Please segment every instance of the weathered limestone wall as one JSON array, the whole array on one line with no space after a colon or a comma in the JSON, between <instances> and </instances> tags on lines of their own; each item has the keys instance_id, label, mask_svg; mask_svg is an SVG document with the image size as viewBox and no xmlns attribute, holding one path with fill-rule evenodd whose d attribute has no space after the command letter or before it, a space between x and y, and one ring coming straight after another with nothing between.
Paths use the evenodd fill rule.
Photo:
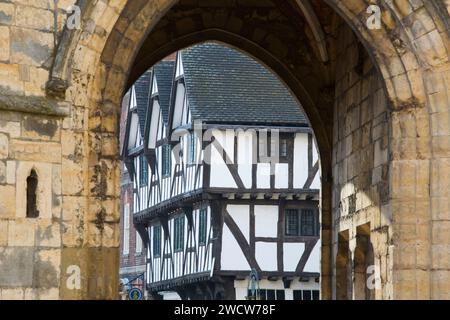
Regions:
<instances>
[{"instance_id":1,"label":"weathered limestone wall","mask_svg":"<svg viewBox=\"0 0 450 320\"><path fill-rule=\"evenodd\" d=\"M358 227L367 226L375 253L375 264L381 272L381 288L375 291L375 299L392 299L392 263L390 245L392 238L391 220L389 205L389 128L390 116L387 105L387 100L380 76L362 45L347 26L342 25L338 34L337 60L340 61L336 73L336 95L334 115L333 174L334 179L333 198L333 221L335 225L333 236L334 260L337 257L339 233L346 234L351 256L351 261L354 262L358 236L357 233ZM353 281L356 272L351 264L347 279L349 294L348 298L362 298L357 296ZM336 277L336 269L334 268L334 281L339 281Z\"/></svg>"},{"instance_id":2,"label":"weathered limestone wall","mask_svg":"<svg viewBox=\"0 0 450 320\"><path fill-rule=\"evenodd\" d=\"M0 299L59 299L61 248L62 239L61 231L64 227L62 221L61 150L61 118L19 113L0 110ZM2 2L0 4L0 97L0 104L4 109L13 108L22 102L20 97L24 95L43 97L55 41L54 6L52 1L22 1ZM38 176L38 209L40 213L40 219L26 219L26 180L33 168ZM9 105L5 99L7 95L11 97Z\"/></svg>"},{"instance_id":3,"label":"weathered limestone wall","mask_svg":"<svg viewBox=\"0 0 450 320\"><path fill-rule=\"evenodd\" d=\"M114 198L109 198L105 195L94 202L89 200L90 189L94 184L90 184L89 167L88 145L89 133L89 107L86 100L89 95L86 78L74 79L84 92L76 89L68 90L65 102L46 95L46 86L55 57L56 42L61 39L61 33L67 16L65 10L76 0L0 1L0 299L47 299L116 298L117 290L119 231L117 227L118 219ZM26 180L33 168L38 175L37 206L40 214L38 219L26 218ZM109 179L94 186L109 189L112 195L119 186L119 181L114 179L114 167L110 166ZM114 144L103 148L117 159L118 151ZM103 1L97 14L101 16L108 7ZM113 22L118 13L112 11L107 13ZM94 69L96 62L89 60L84 62ZM107 32L102 36L106 40Z\"/></svg>"},{"instance_id":4,"label":"weathered limestone wall","mask_svg":"<svg viewBox=\"0 0 450 320\"><path fill-rule=\"evenodd\" d=\"M23 115L10 112L0 112L0 137L2 150L0 157L0 298L23 298L27 299L42 298L58 299L59 295L61 247L61 229L65 227L62 222L61 209L61 119L29 115ZM26 219L26 180L33 168L38 176L38 203L37 207L40 212L40 219Z\"/></svg>"},{"instance_id":5,"label":"weathered limestone wall","mask_svg":"<svg viewBox=\"0 0 450 320\"><path fill-rule=\"evenodd\" d=\"M322 296L331 298L330 274L334 267L339 237L347 240L358 267L356 272L337 272L361 280L361 262L372 254L363 255L367 237L371 240L375 265L380 266L382 287L374 293L376 298L450 298L450 81L449 0L416 0L376 1L382 8L382 28L375 31L365 28L367 0L332 0L314 1L314 8L326 33L334 31L333 12L339 12L362 38L380 72L378 76L367 58L360 58L351 32L343 32L337 42L339 57L334 57L335 42L329 38L330 59L337 64L337 76L332 65L322 64L314 53L317 49L309 28L291 2L251 1L183 1L183 5L146 40L146 35L177 0L109 0L83 1L81 29L62 32L65 18L64 9L76 0L0 0L0 298L93 298L117 298L118 284L119 210L118 121L120 102L130 71L136 76L146 67L146 63L173 51L187 39L201 40L217 37L257 56L279 74L301 101L313 125L321 152L323 180L322 223ZM24 218L25 181L33 168L38 174L38 207L42 217L32 220ZM334 121L331 116L333 77L337 81ZM350 297L361 297L360 281L354 285L351 280ZM247 9L237 11L236 4Z\"/></svg>"}]
</instances>

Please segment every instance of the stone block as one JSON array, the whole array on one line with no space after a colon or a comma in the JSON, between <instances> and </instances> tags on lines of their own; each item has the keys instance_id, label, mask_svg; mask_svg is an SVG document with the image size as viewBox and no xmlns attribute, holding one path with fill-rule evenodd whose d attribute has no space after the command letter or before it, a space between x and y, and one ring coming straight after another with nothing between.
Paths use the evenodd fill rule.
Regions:
<instances>
[{"instance_id":1,"label":"stone block","mask_svg":"<svg viewBox=\"0 0 450 320\"><path fill-rule=\"evenodd\" d=\"M14 161L7 161L6 172L6 183L9 184L15 184L16 178L16 162Z\"/></svg>"},{"instance_id":2,"label":"stone block","mask_svg":"<svg viewBox=\"0 0 450 320\"><path fill-rule=\"evenodd\" d=\"M1 197L0 206L0 219L11 218L15 217L16 207L16 193L15 188L14 186L6 185L0 185L0 193Z\"/></svg>"},{"instance_id":3,"label":"stone block","mask_svg":"<svg viewBox=\"0 0 450 320\"><path fill-rule=\"evenodd\" d=\"M48 142L28 141L15 139L11 139L10 144L10 157L17 160L24 161L31 161L52 163L61 164L61 147L60 143Z\"/></svg>"},{"instance_id":4,"label":"stone block","mask_svg":"<svg viewBox=\"0 0 450 320\"><path fill-rule=\"evenodd\" d=\"M0 220L0 247L6 247L8 244L8 224L9 224L8 220Z\"/></svg>"},{"instance_id":5,"label":"stone block","mask_svg":"<svg viewBox=\"0 0 450 320\"><path fill-rule=\"evenodd\" d=\"M26 290L25 288L25 293L24 300L46 300L44 301L53 300L58 300L59 298L59 288L42 289L28 288Z\"/></svg>"},{"instance_id":6,"label":"stone block","mask_svg":"<svg viewBox=\"0 0 450 320\"><path fill-rule=\"evenodd\" d=\"M0 61L8 61L10 57L10 33L9 28L4 26L0 26ZM0 22L1 24L2 16L2 11L1 11L0 12ZM1 7L0 6L0 11L1 9Z\"/></svg>"},{"instance_id":7,"label":"stone block","mask_svg":"<svg viewBox=\"0 0 450 320\"><path fill-rule=\"evenodd\" d=\"M61 259L61 249L46 249L44 250L39 250L35 252L35 266L33 276L33 287L44 289L48 289L58 287L60 283L60 275L61 271L60 267Z\"/></svg>"},{"instance_id":8,"label":"stone block","mask_svg":"<svg viewBox=\"0 0 450 320\"><path fill-rule=\"evenodd\" d=\"M0 159L4 159L8 158L9 152L9 140L7 135L3 134L0 133Z\"/></svg>"},{"instance_id":9,"label":"stone block","mask_svg":"<svg viewBox=\"0 0 450 320\"><path fill-rule=\"evenodd\" d=\"M62 179L62 195L81 195L86 191L84 187L84 182L87 175L85 168L83 163L79 164L69 159L63 158L62 163L61 173Z\"/></svg>"},{"instance_id":10,"label":"stone block","mask_svg":"<svg viewBox=\"0 0 450 320\"><path fill-rule=\"evenodd\" d=\"M13 4L11 3L0 3L0 24L3 25L10 25L14 23L14 13L15 9Z\"/></svg>"},{"instance_id":11,"label":"stone block","mask_svg":"<svg viewBox=\"0 0 450 320\"><path fill-rule=\"evenodd\" d=\"M431 299L440 300L449 300L450 298L450 271L448 270L434 270L431 275L432 281L431 285L432 287L432 295Z\"/></svg>"},{"instance_id":12,"label":"stone block","mask_svg":"<svg viewBox=\"0 0 450 320\"><path fill-rule=\"evenodd\" d=\"M13 27L11 27L11 32L10 36L11 40L11 54L10 61L13 63L35 66L40 66L48 60L53 53L54 45L54 37L53 33ZM53 16L51 20L53 22Z\"/></svg>"},{"instance_id":13,"label":"stone block","mask_svg":"<svg viewBox=\"0 0 450 320\"><path fill-rule=\"evenodd\" d=\"M59 248L61 245L61 229L59 223L52 223L50 219L46 219L38 221L38 226L36 234L36 247Z\"/></svg>"},{"instance_id":14,"label":"stone block","mask_svg":"<svg viewBox=\"0 0 450 320\"><path fill-rule=\"evenodd\" d=\"M35 234L37 226L37 219L17 219L15 220L10 220L8 230L8 245L16 247L31 247L35 245Z\"/></svg>"},{"instance_id":15,"label":"stone block","mask_svg":"<svg viewBox=\"0 0 450 320\"><path fill-rule=\"evenodd\" d=\"M54 25L54 16L52 11L41 9L34 7L28 6L18 5L16 9L16 25L20 27L28 28L45 31L53 31Z\"/></svg>"},{"instance_id":16,"label":"stone block","mask_svg":"<svg viewBox=\"0 0 450 320\"><path fill-rule=\"evenodd\" d=\"M43 68L30 67L30 77L29 81L25 82L24 83L24 90L26 95L32 95L36 96L45 95L45 87L49 77L49 72Z\"/></svg>"},{"instance_id":17,"label":"stone block","mask_svg":"<svg viewBox=\"0 0 450 320\"><path fill-rule=\"evenodd\" d=\"M1 291L1 296L2 300L9 300L16 301L23 300L24 298L24 289L20 288L14 288L12 289L0 289Z\"/></svg>"},{"instance_id":18,"label":"stone block","mask_svg":"<svg viewBox=\"0 0 450 320\"><path fill-rule=\"evenodd\" d=\"M16 138L20 137L21 133L21 127L20 122L16 121L12 121L0 120L0 132L2 133L6 133L11 138Z\"/></svg>"},{"instance_id":19,"label":"stone block","mask_svg":"<svg viewBox=\"0 0 450 320\"><path fill-rule=\"evenodd\" d=\"M49 119L31 115L27 115L23 117L22 126L22 137L28 139L36 140L59 141L60 139L60 120L53 119Z\"/></svg>"},{"instance_id":20,"label":"stone block","mask_svg":"<svg viewBox=\"0 0 450 320\"><path fill-rule=\"evenodd\" d=\"M3 288L24 287L31 287L33 279L34 257L34 248L20 247L11 247L5 248L0 248L0 265L0 282ZM3 299L9 299L3 295L5 294L4 289L2 289Z\"/></svg>"},{"instance_id":21,"label":"stone block","mask_svg":"<svg viewBox=\"0 0 450 320\"><path fill-rule=\"evenodd\" d=\"M6 170L7 170L6 166L6 162L2 161L0 161L0 184L6 184L7 174Z\"/></svg>"}]
</instances>

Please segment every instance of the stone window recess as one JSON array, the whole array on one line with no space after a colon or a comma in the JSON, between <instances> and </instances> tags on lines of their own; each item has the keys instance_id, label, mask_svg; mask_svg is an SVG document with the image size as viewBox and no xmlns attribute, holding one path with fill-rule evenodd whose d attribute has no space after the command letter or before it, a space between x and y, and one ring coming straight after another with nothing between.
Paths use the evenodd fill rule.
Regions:
<instances>
[{"instance_id":1,"label":"stone window recess","mask_svg":"<svg viewBox=\"0 0 450 320\"><path fill-rule=\"evenodd\" d=\"M26 189L27 187L26 194L27 205L26 210L26 217L29 218L38 218L39 216L39 211L37 207L37 195L38 181L38 177L36 171L33 169L30 174L26 181Z\"/></svg>"},{"instance_id":2,"label":"stone window recess","mask_svg":"<svg viewBox=\"0 0 450 320\"><path fill-rule=\"evenodd\" d=\"M49 163L40 163L36 162L18 161L16 167L16 218L35 218L47 221L45 223L51 224L52 212L52 193L54 182L52 178L53 165Z\"/></svg>"}]
</instances>

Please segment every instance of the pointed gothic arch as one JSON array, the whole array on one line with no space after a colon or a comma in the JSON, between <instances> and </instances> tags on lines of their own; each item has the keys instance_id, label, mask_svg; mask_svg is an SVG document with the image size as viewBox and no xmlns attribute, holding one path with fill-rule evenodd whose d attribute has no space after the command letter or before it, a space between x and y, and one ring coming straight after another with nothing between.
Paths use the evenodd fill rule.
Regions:
<instances>
[{"instance_id":1,"label":"pointed gothic arch","mask_svg":"<svg viewBox=\"0 0 450 320\"><path fill-rule=\"evenodd\" d=\"M324 176L322 183L322 282L324 299L333 297L333 248L337 235L336 224L332 213L337 214L336 200L342 191L335 181L339 180L332 158L337 152L335 139L339 134L340 123L333 118L333 110L345 120L351 116L340 112L335 104L334 86L330 86L330 73L315 53L310 57L313 67L305 68L304 50L298 51L294 44L280 42L281 30L254 29L251 35L244 26L248 21L232 13L232 9L218 6L225 14L207 12L207 7L197 10L198 16L187 6L177 6L178 0L152 2L136 0L124 2L108 9L100 8L102 2L89 2L84 18L84 29L90 23L96 25L95 32L91 29L76 33L66 30L59 47L51 81L48 85L49 95L56 90L60 79L74 90L85 92L84 80L90 83L87 100L90 111L90 147L85 157L92 159L89 180L94 182L113 179L105 168L116 168L115 150L99 147L115 140L115 130L111 124L117 119L121 96L131 81L152 63L163 57L170 43L178 47L186 46L188 42L205 40L209 38L229 43L251 54L271 68L289 87L301 102L316 133L321 156ZM442 99L448 85L447 75L449 68L448 11L438 9L439 1L413 6L409 2L388 4L377 2L383 10L381 30L368 30L365 25L367 4L364 0L347 1L323 0L315 9L322 25L329 11L339 13L332 20L341 25L341 18L364 45L378 73L379 81L387 100L386 111L388 118L387 141L380 142L383 157L387 157L388 171L382 167L380 174L390 188L374 188L372 198L385 198L386 202L378 214L385 223L379 230L385 230L387 240L383 246L387 247L403 218L401 206L406 202L430 212L431 218L438 205L446 195L439 191L442 183L435 178L445 164L445 158L449 151L440 113L445 117L449 112L449 103ZM402 297L401 287L409 281L401 275L408 271L398 267L389 278L384 297ZM259 10L282 10L287 20L280 27L295 25L294 21L303 21L302 14L295 10L289 10L277 1L267 1L267 7ZM92 202L116 199L117 195L103 188L92 188L87 198ZM405 174L426 182L420 185L415 182L401 183ZM412 183L419 186L413 190L421 197L413 197L404 186ZM428 295L439 298L440 288L434 284ZM431 260L426 267L430 284L437 275L430 270ZM298 26L293 29L295 35L308 30L308 26ZM405 238L396 237L394 246L400 246L409 240ZM427 238L421 239L430 253L434 247ZM177 21L163 18L177 13L181 18ZM315 44L311 43L307 50L320 52ZM402 264L397 256L393 256L393 265ZM429 188L433 196L420 188ZM140 54L151 58L140 60ZM423 221L431 226L433 219ZM280 28L288 34L292 30ZM289 3L291 9L296 8L295 4ZM105 255L112 254L105 250Z\"/></svg>"}]
</instances>

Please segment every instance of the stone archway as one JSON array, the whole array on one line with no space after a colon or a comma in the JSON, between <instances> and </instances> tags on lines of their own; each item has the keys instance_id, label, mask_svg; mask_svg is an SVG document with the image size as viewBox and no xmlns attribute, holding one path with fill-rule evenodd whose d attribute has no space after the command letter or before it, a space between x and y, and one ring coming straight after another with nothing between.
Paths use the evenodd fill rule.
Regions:
<instances>
[{"instance_id":1,"label":"stone archway","mask_svg":"<svg viewBox=\"0 0 450 320\"><path fill-rule=\"evenodd\" d=\"M410 195L408 200L396 190L402 188L394 177L405 172L415 173L418 179L430 180L422 170L428 160L418 160L431 155L430 136L419 122L430 123L426 94L423 82L425 77L443 76L448 63L445 47L447 35L440 25L419 25L411 19L421 17L423 22L435 18L437 10L431 5L415 8L400 2L391 7L383 6L383 29L374 31L367 30L365 23L367 5L360 1L353 1L348 3L324 1L342 16L353 29L368 50L380 75L376 95L382 110L378 115L386 116L389 124L376 129L380 139L373 153L359 155L373 167L373 161L381 162L380 172L372 172L381 182L374 190L370 189L359 195L357 190L350 190L349 196L346 183L331 185L332 178L337 179L331 170L333 164L336 171L344 171L345 159L341 165L332 163L332 127L341 127L351 114L343 114L342 118L332 121L329 113L336 97L325 97L324 89L334 88L333 81L327 78L317 54L308 56L313 66L304 71L306 61L297 61L298 55L290 57L286 52L293 43L284 46L274 34L266 50L262 50L255 33L251 39L242 35L244 28L243 21L220 6L207 20L203 14L209 6L204 4L202 9L184 4L161 3L161 7L143 2L128 3L123 9L110 33L98 62L95 79L99 84L97 102L99 118L94 118L99 124L112 119L122 92L116 88L123 88L126 83L166 54L176 49L198 41L210 39L222 40L252 54L273 69L295 93L304 107L318 138L324 175L323 198L322 265L323 298L333 297L332 278L336 232L332 232L334 222L331 214L334 210L334 219L339 218L338 207L348 205L343 215L353 214L357 211L355 201L364 202L364 198L384 198L374 210L365 210L365 214L379 220L375 228L380 235L375 246L383 252L384 258L379 260L378 265L399 265L398 272L382 274L384 286L378 297L393 298L395 289L411 285L411 273L415 274L417 266L402 266L401 252L393 251L391 243L399 229L405 228L396 208L408 202L417 206L429 203L431 199ZM113 135L100 129L101 133L92 137L91 143L100 146L113 144ZM168 19L160 29L160 18L169 16L178 5L179 9L174 14L178 21ZM100 174L89 179L95 181L105 175L97 162L92 171ZM420 243L432 250L428 234L421 233ZM415 246L397 237L394 246ZM334 226L335 231L357 226L343 222L339 227ZM104 150L96 149L95 154L100 160L104 155ZM339 203L331 203L331 192L340 199ZM297 62L299 69L285 67L290 63ZM339 141L335 146L345 147L348 141ZM388 103L383 103L384 95L381 91L387 93ZM314 50L316 46L310 44L308 48L301 51ZM411 124L405 129L404 118ZM429 271L429 287L433 278ZM268 30L259 30L267 36ZM419 187L416 181L408 183ZM304 77L303 81L298 81L299 76ZM185 13L193 10L192 16ZM147 55L146 59L141 59L141 55ZM76 55L73 64L77 66Z\"/></svg>"},{"instance_id":2,"label":"stone archway","mask_svg":"<svg viewBox=\"0 0 450 320\"><path fill-rule=\"evenodd\" d=\"M368 4L363 0L346 1L322 0L305 9L300 1L226 1L124 0L84 2L81 30L63 31L53 60L45 97L33 104L45 103L51 108L45 112L59 116L69 115L61 123L61 206L63 211L59 298L114 298L118 283L114 276L118 260L118 189L119 182L117 123L121 96L128 84L145 69L171 50L209 38L229 43L251 54L269 67L286 83L302 104L317 136L323 174L322 189L322 298L329 299L336 296L336 259L339 232L349 230L349 241L356 240L358 226L370 222L376 266L381 270L381 288L375 292L375 298L448 298L449 268L448 249L450 242L444 235L449 227L449 201L450 105L448 99L449 75L449 8L441 0L414 3L404 0L390 2L374 1L381 9L382 29L369 30L366 26ZM73 264L79 265L81 272L80 290L67 289L66 283L70 275L65 272ZM57 107L62 100L71 108L62 112Z\"/></svg>"}]
</instances>

